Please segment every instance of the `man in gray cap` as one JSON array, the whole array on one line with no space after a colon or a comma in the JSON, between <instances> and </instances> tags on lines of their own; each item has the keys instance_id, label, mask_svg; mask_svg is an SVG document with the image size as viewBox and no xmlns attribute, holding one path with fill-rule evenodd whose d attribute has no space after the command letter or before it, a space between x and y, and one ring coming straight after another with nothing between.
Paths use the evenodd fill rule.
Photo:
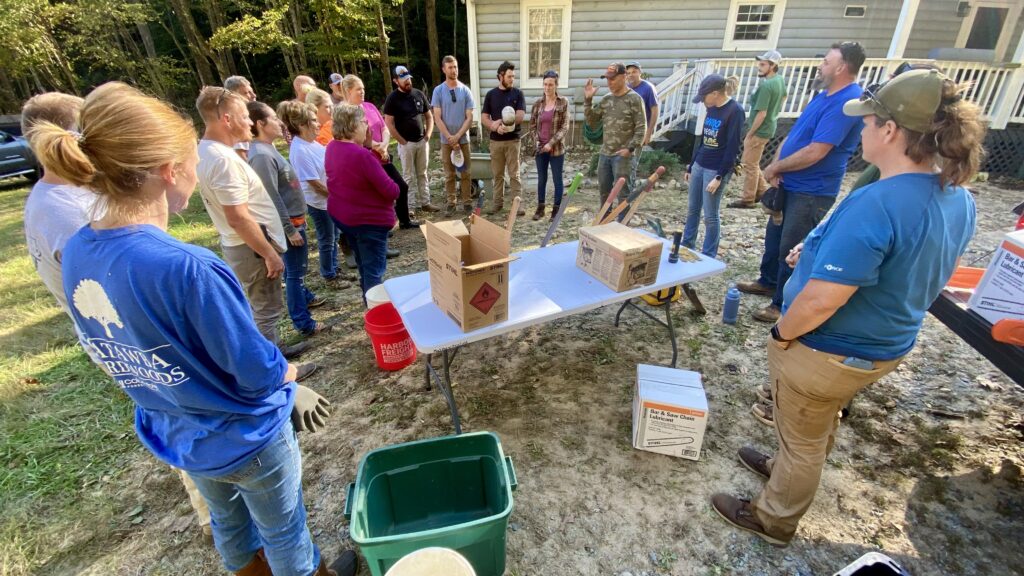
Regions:
<instances>
[{"instance_id":1,"label":"man in gray cap","mask_svg":"<svg viewBox=\"0 0 1024 576\"><path fill-rule=\"evenodd\" d=\"M770 50L759 56L754 56L757 62L758 76L763 79L750 99L751 105L746 135L743 142L743 150L741 161L744 173L744 179L741 199L727 204L732 208L754 208L762 195L770 187L760 168L760 162L766 144L775 136L778 115L786 95L785 79L777 73L782 57L778 51Z\"/></svg>"},{"instance_id":2,"label":"man in gray cap","mask_svg":"<svg viewBox=\"0 0 1024 576\"><path fill-rule=\"evenodd\" d=\"M333 73L329 76L330 94L333 106L337 106L346 100L345 99L342 89L343 74Z\"/></svg>"},{"instance_id":3,"label":"man in gray cap","mask_svg":"<svg viewBox=\"0 0 1024 576\"><path fill-rule=\"evenodd\" d=\"M603 138L597 167L601 205L605 202L615 181L622 177L626 177L629 190L633 188L633 173L647 128L643 99L626 85L626 68L622 63L616 62L609 65L602 78L606 79L609 91L596 106L592 101L598 89L589 78L584 88L584 110L586 123L593 129L603 128Z\"/></svg>"},{"instance_id":4,"label":"man in gray cap","mask_svg":"<svg viewBox=\"0 0 1024 576\"><path fill-rule=\"evenodd\" d=\"M438 212L437 208L430 203L429 183L427 177L429 150L429 143L434 127L433 117L429 101L423 92L413 87L411 72L404 66L395 66L393 80L397 88L388 95L383 106L384 119L388 130L398 141L398 153L402 166L403 176L409 186L410 199L409 203L421 212Z\"/></svg>"},{"instance_id":5,"label":"man in gray cap","mask_svg":"<svg viewBox=\"0 0 1024 576\"><path fill-rule=\"evenodd\" d=\"M649 144L652 137L653 131L658 118L659 111L659 107L656 89L652 83L642 78L642 70L640 62L636 61L626 62L626 68L627 86L643 98L646 115L647 128L643 142L645 146Z\"/></svg>"}]
</instances>

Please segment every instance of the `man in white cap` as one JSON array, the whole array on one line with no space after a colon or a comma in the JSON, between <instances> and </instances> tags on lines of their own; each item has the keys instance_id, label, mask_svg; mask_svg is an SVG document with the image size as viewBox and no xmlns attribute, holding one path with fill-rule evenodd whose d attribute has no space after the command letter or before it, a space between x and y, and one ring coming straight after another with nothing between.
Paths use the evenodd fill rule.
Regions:
<instances>
[{"instance_id":1,"label":"man in white cap","mask_svg":"<svg viewBox=\"0 0 1024 576\"><path fill-rule=\"evenodd\" d=\"M384 118L388 131L398 140L398 155L401 161L403 176L409 187L410 196L409 201L410 205L419 207L418 211L427 213L439 211L430 202L429 183L427 179L427 172L429 153L429 141L433 132L434 124L430 103L423 92L413 87L411 72L404 66L395 66L393 81L397 88L388 95L383 106Z\"/></svg>"},{"instance_id":2,"label":"man in white cap","mask_svg":"<svg viewBox=\"0 0 1024 576\"><path fill-rule=\"evenodd\" d=\"M335 107L345 101L344 95L342 89L343 75L335 72L329 75L330 96L333 104Z\"/></svg>"},{"instance_id":3,"label":"man in white cap","mask_svg":"<svg viewBox=\"0 0 1024 576\"><path fill-rule=\"evenodd\" d=\"M777 50L770 50L759 56L754 56L757 62L758 76L763 79L751 98L751 109L747 117L749 125L743 143L743 152L741 158L744 174L744 179L741 198L726 205L732 208L754 208L762 195L770 187L760 168L760 162L765 146L775 136L778 115L786 95L785 79L777 73L783 56Z\"/></svg>"}]
</instances>

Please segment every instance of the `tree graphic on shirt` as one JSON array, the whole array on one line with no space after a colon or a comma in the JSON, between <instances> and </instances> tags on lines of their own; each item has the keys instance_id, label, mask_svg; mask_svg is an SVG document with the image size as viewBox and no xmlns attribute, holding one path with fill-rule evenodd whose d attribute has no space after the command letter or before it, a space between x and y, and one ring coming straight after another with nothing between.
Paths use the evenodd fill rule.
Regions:
<instances>
[{"instance_id":1,"label":"tree graphic on shirt","mask_svg":"<svg viewBox=\"0 0 1024 576\"><path fill-rule=\"evenodd\" d=\"M75 289L73 295L73 302L75 307L83 317L95 320L101 324L108 338L113 338L110 328L111 324L119 328L124 327L117 313L102 286L97 281L86 279L81 281Z\"/></svg>"}]
</instances>

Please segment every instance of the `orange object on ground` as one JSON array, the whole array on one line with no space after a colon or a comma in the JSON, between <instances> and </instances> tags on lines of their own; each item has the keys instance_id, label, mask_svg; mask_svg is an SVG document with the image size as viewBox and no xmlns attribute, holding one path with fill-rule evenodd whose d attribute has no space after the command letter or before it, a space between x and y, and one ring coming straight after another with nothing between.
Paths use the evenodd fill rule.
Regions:
<instances>
[{"instance_id":1,"label":"orange object on ground","mask_svg":"<svg viewBox=\"0 0 1024 576\"><path fill-rule=\"evenodd\" d=\"M364 318L366 332L370 337L378 366L384 370L393 371L402 369L415 361L417 356L416 347L405 328L400 316L392 303L388 302L377 306L367 311Z\"/></svg>"}]
</instances>

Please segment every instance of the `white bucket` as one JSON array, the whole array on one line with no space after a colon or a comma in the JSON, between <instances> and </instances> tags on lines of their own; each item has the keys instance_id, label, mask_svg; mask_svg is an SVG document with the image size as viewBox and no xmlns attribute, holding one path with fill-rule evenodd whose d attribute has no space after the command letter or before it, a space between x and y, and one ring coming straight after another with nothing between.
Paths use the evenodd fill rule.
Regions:
<instances>
[{"instance_id":1,"label":"white bucket","mask_svg":"<svg viewBox=\"0 0 1024 576\"><path fill-rule=\"evenodd\" d=\"M365 295L368 309L371 309L382 304L390 302L390 299L383 284L379 284L367 290Z\"/></svg>"},{"instance_id":2,"label":"white bucket","mask_svg":"<svg viewBox=\"0 0 1024 576\"><path fill-rule=\"evenodd\" d=\"M403 557L386 572L385 576L477 576L471 564L459 553L451 549L438 547L430 547L415 551Z\"/></svg>"}]
</instances>

